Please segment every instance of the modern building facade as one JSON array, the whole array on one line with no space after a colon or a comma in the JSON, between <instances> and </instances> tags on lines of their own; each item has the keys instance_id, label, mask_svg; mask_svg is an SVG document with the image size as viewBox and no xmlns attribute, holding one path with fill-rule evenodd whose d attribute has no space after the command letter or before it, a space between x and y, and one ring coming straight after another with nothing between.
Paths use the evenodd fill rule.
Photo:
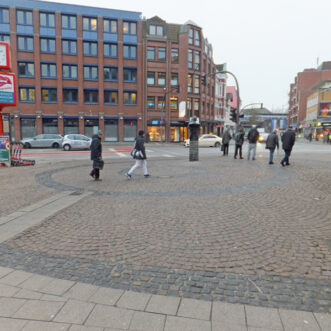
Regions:
<instances>
[{"instance_id":1,"label":"modern building facade","mask_svg":"<svg viewBox=\"0 0 331 331\"><path fill-rule=\"evenodd\" d=\"M190 21L182 25L176 24L169 24L160 18L156 16L143 22L143 33L144 59L143 70L145 79L144 104L143 115L145 127L149 133L151 141L163 141L180 142L188 137L188 119L194 115L200 117L202 134L216 129L215 113L215 74L208 77L206 86L202 86L202 75L215 72L215 66L213 62L212 47L204 37L201 28L194 23Z\"/></svg>"},{"instance_id":2,"label":"modern building facade","mask_svg":"<svg viewBox=\"0 0 331 331\"><path fill-rule=\"evenodd\" d=\"M104 131L104 138L108 141L134 141L138 128L143 128L142 110L143 106L143 78L142 65L143 61L141 13L88 7L29 0L2 0L0 6L0 40L10 41L12 71L16 74L18 102L17 107L8 107L3 111L10 113L12 139L18 140L43 133L81 133L90 136L99 128Z\"/></svg>"},{"instance_id":3,"label":"modern building facade","mask_svg":"<svg viewBox=\"0 0 331 331\"><path fill-rule=\"evenodd\" d=\"M331 79L331 61L324 62L316 69L305 69L303 72L299 72L295 78L294 82L290 86L289 99L289 103L288 124L296 128L300 129L304 123L307 113L307 98L312 92L312 87L322 80Z\"/></svg>"}]
</instances>

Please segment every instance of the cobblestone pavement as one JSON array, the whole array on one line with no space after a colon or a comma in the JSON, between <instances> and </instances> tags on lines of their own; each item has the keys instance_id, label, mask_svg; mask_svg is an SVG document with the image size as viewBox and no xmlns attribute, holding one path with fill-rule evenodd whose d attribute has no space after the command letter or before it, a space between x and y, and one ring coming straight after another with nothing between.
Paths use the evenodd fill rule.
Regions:
<instances>
[{"instance_id":1,"label":"cobblestone pavement","mask_svg":"<svg viewBox=\"0 0 331 331\"><path fill-rule=\"evenodd\" d=\"M265 159L253 162L216 157L203 158L197 163L190 163L185 159L155 160L149 163L152 177L147 179L138 174L129 182L124 175L130 165L128 161L107 163L102 174L103 181L96 183L88 179L89 164L70 164L54 168L41 169L36 172L36 180L42 190L73 190L79 192L91 191L93 195L0 245L0 265L16 268L51 276L109 287L148 293L245 304L323 312L331 311L331 185L331 172L324 155L319 161L297 157L292 167L268 166Z\"/></svg>"}]
</instances>

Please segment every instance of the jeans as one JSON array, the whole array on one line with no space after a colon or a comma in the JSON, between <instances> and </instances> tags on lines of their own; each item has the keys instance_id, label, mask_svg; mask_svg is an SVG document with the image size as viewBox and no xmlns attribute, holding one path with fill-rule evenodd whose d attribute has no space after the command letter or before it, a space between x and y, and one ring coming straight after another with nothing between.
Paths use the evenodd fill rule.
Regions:
<instances>
[{"instance_id":1,"label":"jeans","mask_svg":"<svg viewBox=\"0 0 331 331\"><path fill-rule=\"evenodd\" d=\"M289 165L289 158L291 154L291 151L289 150L285 150L285 155L281 162L281 163L285 163L285 164Z\"/></svg>"},{"instance_id":2,"label":"jeans","mask_svg":"<svg viewBox=\"0 0 331 331\"><path fill-rule=\"evenodd\" d=\"M223 144L223 149L224 147L223 154L224 155L228 155L229 145L230 144Z\"/></svg>"},{"instance_id":3,"label":"jeans","mask_svg":"<svg viewBox=\"0 0 331 331\"><path fill-rule=\"evenodd\" d=\"M239 150L239 155L241 159L242 157L242 145L237 145L236 143L235 148L235 155L234 155L236 158Z\"/></svg>"},{"instance_id":4,"label":"jeans","mask_svg":"<svg viewBox=\"0 0 331 331\"><path fill-rule=\"evenodd\" d=\"M252 159L254 160L256 156L256 142L255 144L253 143L249 143L248 150L248 161L250 158L251 150L253 150Z\"/></svg>"},{"instance_id":5,"label":"jeans","mask_svg":"<svg viewBox=\"0 0 331 331\"><path fill-rule=\"evenodd\" d=\"M275 149L269 149L270 152L269 157L269 162L273 162L273 157Z\"/></svg>"},{"instance_id":6,"label":"jeans","mask_svg":"<svg viewBox=\"0 0 331 331\"><path fill-rule=\"evenodd\" d=\"M131 175L137 168L142 167L143 167L143 169L144 175L148 175L147 162L147 160L146 159L142 160L137 160L136 158L136 162L128 172L129 175Z\"/></svg>"}]
</instances>

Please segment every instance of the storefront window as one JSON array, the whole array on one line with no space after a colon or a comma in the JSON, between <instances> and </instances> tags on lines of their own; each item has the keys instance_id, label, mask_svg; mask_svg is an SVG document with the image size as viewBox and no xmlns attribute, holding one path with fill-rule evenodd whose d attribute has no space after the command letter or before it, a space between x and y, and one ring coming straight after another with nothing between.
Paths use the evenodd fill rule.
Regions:
<instances>
[{"instance_id":1,"label":"storefront window","mask_svg":"<svg viewBox=\"0 0 331 331\"><path fill-rule=\"evenodd\" d=\"M124 119L124 141L134 141L137 135L137 121L135 120L130 120L126 119L125 121Z\"/></svg>"},{"instance_id":2,"label":"storefront window","mask_svg":"<svg viewBox=\"0 0 331 331\"><path fill-rule=\"evenodd\" d=\"M184 126L171 126L170 131L170 140L173 142L181 142L188 138L188 128Z\"/></svg>"},{"instance_id":3,"label":"storefront window","mask_svg":"<svg viewBox=\"0 0 331 331\"><path fill-rule=\"evenodd\" d=\"M89 137L91 137L96 134L98 133L99 127L99 119L85 119L84 122L84 134Z\"/></svg>"},{"instance_id":4,"label":"storefront window","mask_svg":"<svg viewBox=\"0 0 331 331\"><path fill-rule=\"evenodd\" d=\"M70 134L78 134L79 132L79 125L78 118L71 119L65 118L64 119L64 133L65 135Z\"/></svg>"},{"instance_id":5,"label":"storefront window","mask_svg":"<svg viewBox=\"0 0 331 331\"><path fill-rule=\"evenodd\" d=\"M114 142L118 141L118 120L112 119L105 119L104 122L104 131L105 141Z\"/></svg>"},{"instance_id":6,"label":"storefront window","mask_svg":"<svg viewBox=\"0 0 331 331\"><path fill-rule=\"evenodd\" d=\"M157 125L151 125L147 127L147 130L150 136L150 141L156 142L160 142L161 140L161 133L162 135L162 141L165 141L165 128L163 125L162 129L160 125L156 126ZM159 121L155 121L158 122L159 124ZM151 122L153 122L152 120Z\"/></svg>"},{"instance_id":7,"label":"storefront window","mask_svg":"<svg viewBox=\"0 0 331 331\"><path fill-rule=\"evenodd\" d=\"M34 119L26 119L22 118L20 119L21 123L21 139L27 138L31 138L35 136L36 136L36 120Z\"/></svg>"},{"instance_id":8,"label":"storefront window","mask_svg":"<svg viewBox=\"0 0 331 331\"><path fill-rule=\"evenodd\" d=\"M58 119L56 118L43 118L42 121L43 129L43 133L46 134L58 134Z\"/></svg>"}]
</instances>

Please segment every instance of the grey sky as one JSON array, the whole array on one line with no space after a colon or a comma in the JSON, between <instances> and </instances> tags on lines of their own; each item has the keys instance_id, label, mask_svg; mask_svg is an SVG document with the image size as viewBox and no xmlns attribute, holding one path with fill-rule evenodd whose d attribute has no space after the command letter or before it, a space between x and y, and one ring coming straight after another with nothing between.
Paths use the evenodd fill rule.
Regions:
<instances>
[{"instance_id":1,"label":"grey sky","mask_svg":"<svg viewBox=\"0 0 331 331\"><path fill-rule=\"evenodd\" d=\"M317 57L320 63L331 59L330 24L331 0L317 0L313 1L303 0L230 0L226 1L214 0L168 0L162 1L140 0L111 1L101 0L88 1L84 0L47 0L49 1L93 6L142 12L147 18L157 15L169 23L184 23L188 20L192 20L202 27L204 35L213 44L215 64L227 62L229 72L233 72L237 77L239 82L242 102L242 106L254 102L263 102L268 109L278 110L283 107L287 108L289 85L293 81L296 74L306 68L317 67ZM235 83L229 78L230 85Z\"/></svg>"}]
</instances>

